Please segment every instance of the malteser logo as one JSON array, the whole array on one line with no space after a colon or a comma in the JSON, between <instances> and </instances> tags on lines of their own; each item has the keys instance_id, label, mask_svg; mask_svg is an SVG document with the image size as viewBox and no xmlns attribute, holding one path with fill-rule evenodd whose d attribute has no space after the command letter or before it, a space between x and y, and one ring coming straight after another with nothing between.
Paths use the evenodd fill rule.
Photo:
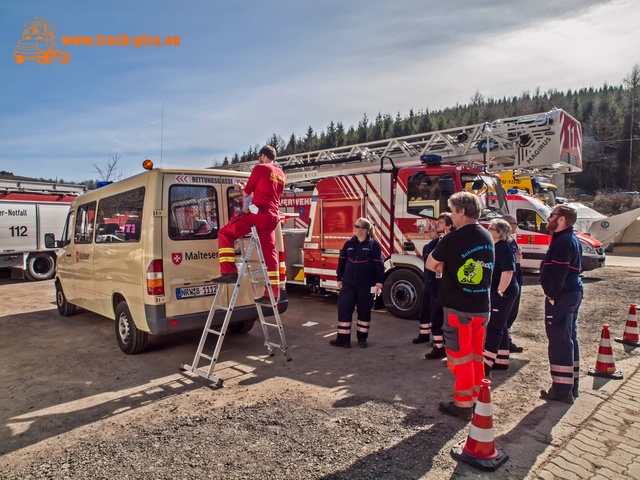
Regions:
<instances>
[{"instance_id":1,"label":"malteser logo","mask_svg":"<svg viewBox=\"0 0 640 480\"><path fill-rule=\"evenodd\" d=\"M61 64L69 64L70 53L56 49L55 25L48 22L45 17L37 17L33 20L27 21L24 27L21 40L18 43L14 50L13 58L16 63L21 64L27 61L35 61L41 64L51 64L53 60L57 60Z\"/></svg>"}]
</instances>

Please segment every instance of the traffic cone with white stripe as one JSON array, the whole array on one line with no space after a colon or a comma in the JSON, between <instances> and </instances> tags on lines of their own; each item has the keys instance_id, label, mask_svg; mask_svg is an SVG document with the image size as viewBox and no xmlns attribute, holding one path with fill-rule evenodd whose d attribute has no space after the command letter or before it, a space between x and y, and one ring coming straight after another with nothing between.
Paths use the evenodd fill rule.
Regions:
<instances>
[{"instance_id":1,"label":"traffic cone with white stripe","mask_svg":"<svg viewBox=\"0 0 640 480\"><path fill-rule=\"evenodd\" d=\"M494 471L509 459L504 450L495 447L494 442L491 396L491 381L483 378L467 440L459 443L452 447L451 454L454 459L462 461L482 470L487 471Z\"/></svg>"},{"instance_id":2,"label":"traffic cone with white stripe","mask_svg":"<svg viewBox=\"0 0 640 480\"><path fill-rule=\"evenodd\" d=\"M609 331L609 325L605 324L602 327L602 332L598 352L597 359L595 367L589 367L588 374L593 376L604 377L614 379L622 379L623 375L622 371L616 370L611 343Z\"/></svg>"},{"instance_id":3,"label":"traffic cone with white stripe","mask_svg":"<svg viewBox=\"0 0 640 480\"><path fill-rule=\"evenodd\" d=\"M640 341L638 328L636 308L636 304L631 304L624 332L622 338L615 338L616 342L635 347L640 347Z\"/></svg>"}]
</instances>

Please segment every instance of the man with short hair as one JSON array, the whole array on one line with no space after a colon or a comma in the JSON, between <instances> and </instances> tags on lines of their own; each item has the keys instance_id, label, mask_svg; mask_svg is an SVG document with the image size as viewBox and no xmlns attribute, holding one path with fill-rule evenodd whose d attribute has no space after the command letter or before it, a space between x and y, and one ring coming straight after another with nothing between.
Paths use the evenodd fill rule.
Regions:
<instances>
[{"instance_id":1,"label":"man with short hair","mask_svg":"<svg viewBox=\"0 0 640 480\"><path fill-rule=\"evenodd\" d=\"M571 404L579 393L579 347L577 333L577 322L578 312L583 296L583 285L579 275L581 271L582 250L580 243L573 230L573 226L577 219L576 209L566 205L557 205L548 217L547 231L553 232L552 240L545 257L539 280L545 294L545 328L548 339L548 353L552 385L548 390L541 390L541 398Z\"/></svg>"},{"instance_id":2,"label":"man with short hair","mask_svg":"<svg viewBox=\"0 0 640 480\"><path fill-rule=\"evenodd\" d=\"M279 166L273 162L276 157L276 150L271 146L266 145L259 151L258 164L254 166L246 185L243 186L242 193L244 197L253 195L251 208L230 220L225 226L220 229L218 238L219 248L220 276L212 280L218 283L236 283L238 279L238 272L235 263L235 253L234 244L235 240L250 233L252 224L256 226L269 277L269 281L276 301L279 296L279 272L275 238L275 229L279 220L279 202L285 185L285 175ZM268 292L265 288L265 295L257 301L260 303L271 304Z\"/></svg>"},{"instance_id":3,"label":"man with short hair","mask_svg":"<svg viewBox=\"0 0 640 480\"><path fill-rule=\"evenodd\" d=\"M486 325L489 317L490 307L489 297L494 260L494 247L492 238L488 231L478 223L481 207L477 196L465 191L453 194L448 201L455 230L444 236L427 259L426 268L435 272L443 272L437 300L443 307L444 320L443 333L448 365L455 377L453 396L453 402L441 402L438 407L441 412L467 420L472 420L474 403L477 399L484 374L483 353Z\"/></svg>"}]
</instances>

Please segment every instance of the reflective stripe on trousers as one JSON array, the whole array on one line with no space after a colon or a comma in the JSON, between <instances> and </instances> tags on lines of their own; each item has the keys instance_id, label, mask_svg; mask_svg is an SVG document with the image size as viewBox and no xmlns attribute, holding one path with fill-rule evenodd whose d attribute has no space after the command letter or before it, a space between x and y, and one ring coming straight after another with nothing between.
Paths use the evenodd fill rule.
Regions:
<instances>
[{"instance_id":1,"label":"reflective stripe on trousers","mask_svg":"<svg viewBox=\"0 0 640 480\"><path fill-rule=\"evenodd\" d=\"M338 334L336 340L339 342L350 342L351 325L354 309L357 309L357 321L356 332L358 341L366 341L368 336L369 327L371 316L371 310L373 302L370 287L362 288L357 288L343 283L343 286L339 293L338 306Z\"/></svg>"},{"instance_id":2,"label":"reflective stripe on trousers","mask_svg":"<svg viewBox=\"0 0 640 480\"><path fill-rule=\"evenodd\" d=\"M489 316L488 312L472 313L461 312L445 307L443 311L444 317L443 333L448 365L455 377L453 396L455 405L462 408L472 408L479 393L481 382L484 377L483 353L486 325Z\"/></svg>"},{"instance_id":3,"label":"reflective stripe on trousers","mask_svg":"<svg viewBox=\"0 0 640 480\"><path fill-rule=\"evenodd\" d=\"M578 388L579 366L579 347L577 333L577 322L578 312L582 299L582 291L574 291L572 292L562 292L555 300L555 305L551 305L548 299L545 299L545 328L548 339L548 354L550 366L550 372L553 383L552 387L558 395L569 395L573 388Z\"/></svg>"}]
</instances>

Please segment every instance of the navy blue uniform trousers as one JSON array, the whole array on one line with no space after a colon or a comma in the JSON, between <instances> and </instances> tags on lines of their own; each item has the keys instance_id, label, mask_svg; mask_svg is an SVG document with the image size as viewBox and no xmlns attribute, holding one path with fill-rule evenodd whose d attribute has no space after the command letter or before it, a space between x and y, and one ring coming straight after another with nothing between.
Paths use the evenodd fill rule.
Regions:
<instances>
[{"instance_id":1,"label":"navy blue uniform trousers","mask_svg":"<svg viewBox=\"0 0 640 480\"><path fill-rule=\"evenodd\" d=\"M555 393L562 396L568 396L574 389L578 389L579 375L579 347L577 335L577 322L578 312L584 293L580 290L575 291L563 291L555 300L552 306L547 297L545 301L545 329L549 341L548 350L548 355L550 363L550 370L553 383L552 387Z\"/></svg>"},{"instance_id":2,"label":"navy blue uniform trousers","mask_svg":"<svg viewBox=\"0 0 640 480\"><path fill-rule=\"evenodd\" d=\"M356 287L343 283L342 288L339 293L338 308L338 334L336 340L338 342L349 342L351 337L351 326L354 309L357 309L357 341L367 341L371 316L371 311L373 300L371 292L371 286L361 287Z\"/></svg>"}]
</instances>

